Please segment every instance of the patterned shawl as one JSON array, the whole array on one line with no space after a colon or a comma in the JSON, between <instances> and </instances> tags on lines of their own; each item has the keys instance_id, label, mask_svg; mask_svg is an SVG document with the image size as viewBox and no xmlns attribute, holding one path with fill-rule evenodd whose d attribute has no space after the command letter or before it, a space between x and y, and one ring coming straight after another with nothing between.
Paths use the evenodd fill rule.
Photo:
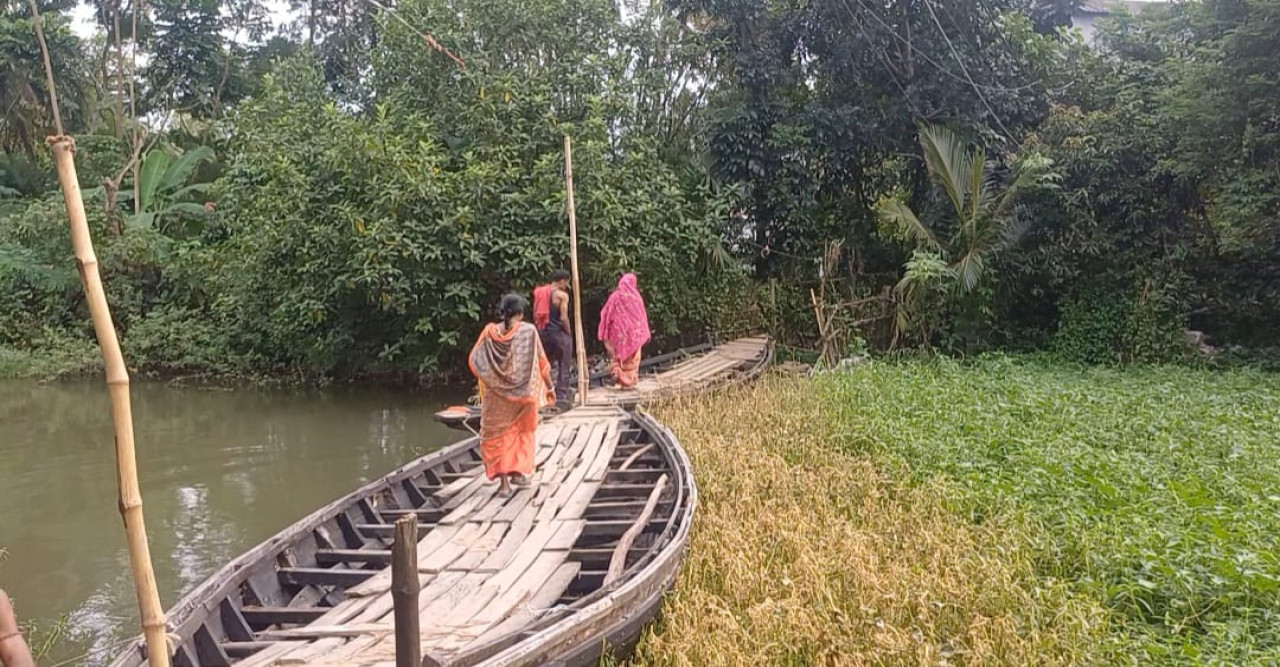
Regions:
<instances>
[{"instance_id":1,"label":"patterned shawl","mask_svg":"<svg viewBox=\"0 0 1280 667\"><path fill-rule=\"evenodd\" d=\"M602 311L598 332L598 340L610 342L618 359L627 359L636 353L651 337L645 304L637 288L637 280L635 274L627 273L620 278L617 288L609 297Z\"/></svg>"},{"instance_id":2,"label":"patterned shawl","mask_svg":"<svg viewBox=\"0 0 1280 667\"><path fill-rule=\"evenodd\" d=\"M508 399L539 398L544 390L540 369L540 362L545 360L536 328L529 323L523 322L504 334L500 324L489 324L481 334L469 357L469 365L472 372L481 382L486 392L491 392Z\"/></svg>"}]
</instances>

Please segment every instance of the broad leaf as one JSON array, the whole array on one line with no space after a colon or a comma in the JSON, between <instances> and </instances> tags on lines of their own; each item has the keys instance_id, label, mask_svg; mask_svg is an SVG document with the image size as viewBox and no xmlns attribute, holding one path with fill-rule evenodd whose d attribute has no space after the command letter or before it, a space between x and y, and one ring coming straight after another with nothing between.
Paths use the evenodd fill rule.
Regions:
<instances>
[{"instance_id":1,"label":"broad leaf","mask_svg":"<svg viewBox=\"0 0 1280 667\"><path fill-rule=\"evenodd\" d=\"M150 211L156 195L160 188L161 183L170 163L170 156L162 149L153 149L145 156L139 172L139 210L144 212Z\"/></svg>"},{"instance_id":2,"label":"broad leaf","mask_svg":"<svg viewBox=\"0 0 1280 667\"><path fill-rule=\"evenodd\" d=\"M175 190L182 187L190 178L200 163L212 159L214 155L213 149L207 146L201 146L184 153L168 167L164 175L162 186L163 191Z\"/></svg>"}]
</instances>

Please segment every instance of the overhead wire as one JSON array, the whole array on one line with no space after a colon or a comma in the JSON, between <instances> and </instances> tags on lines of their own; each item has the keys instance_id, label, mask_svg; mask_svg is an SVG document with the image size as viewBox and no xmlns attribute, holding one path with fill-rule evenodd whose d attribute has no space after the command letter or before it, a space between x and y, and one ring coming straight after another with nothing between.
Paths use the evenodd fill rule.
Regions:
<instances>
[{"instance_id":1,"label":"overhead wire","mask_svg":"<svg viewBox=\"0 0 1280 667\"><path fill-rule=\"evenodd\" d=\"M1012 93L1031 88L1033 84L1016 88L978 83L969 76L960 76L919 49L908 40L900 35L894 28L863 0L854 0L865 13L884 29L895 39L907 47L908 51L936 69L945 76L970 86L976 90L983 89L994 92ZM840 0L854 21L858 20L858 14L848 0ZM950 44L950 40L943 29L943 36ZM940 23L937 27L942 30ZM929 6L932 14L932 5ZM935 24L937 19L934 15Z\"/></svg>"}]
</instances>

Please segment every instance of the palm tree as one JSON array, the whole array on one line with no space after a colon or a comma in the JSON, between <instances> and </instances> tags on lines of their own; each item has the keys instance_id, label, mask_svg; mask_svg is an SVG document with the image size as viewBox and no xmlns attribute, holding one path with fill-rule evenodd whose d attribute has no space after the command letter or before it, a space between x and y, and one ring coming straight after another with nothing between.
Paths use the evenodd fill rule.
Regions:
<instances>
[{"instance_id":1,"label":"palm tree","mask_svg":"<svg viewBox=\"0 0 1280 667\"><path fill-rule=\"evenodd\" d=\"M928 171L953 208L940 224L926 225L907 204L897 199L886 200L878 206L878 215L914 241L916 247L895 290L900 298L898 332L919 327L918 310L931 295L963 297L972 293L980 286L991 258L1018 241L1025 231L1025 223L1017 214L1014 206L1019 195L1032 188L1054 186L1058 176L1051 171L1052 161L1039 155L1028 156L1013 162L1007 180L997 177L996 165L987 161L985 150L979 147L971 151L955 133L940 126L920 125L919 138Z\"/></svg>"}]
</instances>

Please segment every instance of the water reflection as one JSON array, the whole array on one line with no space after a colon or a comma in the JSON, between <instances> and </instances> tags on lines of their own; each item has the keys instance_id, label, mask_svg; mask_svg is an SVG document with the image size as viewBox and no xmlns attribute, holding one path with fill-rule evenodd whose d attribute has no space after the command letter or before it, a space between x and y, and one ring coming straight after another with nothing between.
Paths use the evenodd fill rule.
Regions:
<instances>
[{"instance_id":1,"label":"water reflection","mask_svg":"<svg viewBox=\"0 0 1280 667\"><path fill-rule=\"evenodd\" d=\"M430 419L433 411L462 397L455 393L413 394L366 390L307 392L174 388L156 384L135 384L133 394L139 465L154 566L165 607L230 559L318 507L401 464L459 438ZM103 383L92 381L41 386L28 383L0 383L0 545L9 555L0 565L0 585L13 594L20 614L43 625L65 614L70 635L45 664L53 664L88 651L100 653L137 632L136 603L117 503L109 404Z\"/></svg>"}]
</instances>

